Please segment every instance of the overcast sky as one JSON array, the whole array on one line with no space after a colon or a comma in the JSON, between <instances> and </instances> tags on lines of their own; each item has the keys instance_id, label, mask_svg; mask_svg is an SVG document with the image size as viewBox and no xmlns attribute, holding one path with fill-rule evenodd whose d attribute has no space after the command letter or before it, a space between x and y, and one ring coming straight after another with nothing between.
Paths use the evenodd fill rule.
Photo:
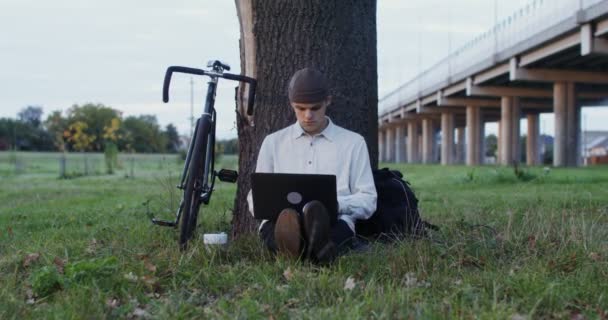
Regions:
<instances>
[{"instance_id":1,"label":"overcast sky","mask_svg":"<svg viewBox=\"0 0 608 320\"><path fill-rule=\"evenodd\" d=\"M35 1L31 0L0 0L0 117L15 117L19 110L28 105L42 105L46 115L52 110L65 110L74 104L101 103L123 111L124 115L155 114L162 126L172 122L183 135L189 133L190 87L188 76L177 76L172 84L170 105L161 103L162 80L166 66L175 65L203 67L207 60L218 58L231 64L235 73L239 72L239 54L238 49L239 27L233 0L162 0L106 0L102 1L76 0ZM446 56L451 46L453 51L494 24L494 6L496 2L499 21L526 4L528 0L378 0L378 64L380 97ZM218 134L220 138L236 137L233 95L233 84L224 82L218 91L216 107L219 119ZM597 130L607 129L608 108L589 110L583 110L584 127ZM195 78L195 110L200 109L205 82ZM552 133L552 116L542 116L542 131ZM496 130L490 124L488 132Z\"/></svg>"}]
</instances>

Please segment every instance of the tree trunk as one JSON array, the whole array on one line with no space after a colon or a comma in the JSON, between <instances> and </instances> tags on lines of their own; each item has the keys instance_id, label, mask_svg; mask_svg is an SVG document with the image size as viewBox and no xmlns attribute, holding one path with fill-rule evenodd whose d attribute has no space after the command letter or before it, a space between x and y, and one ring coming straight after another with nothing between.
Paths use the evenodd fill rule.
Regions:
<instances>
[{"instance_id":1,"label":"tree trunk","mask_svg":"<svg viewBox=\"0 0 608 320\"><path fill-rule=\"evenodd\" d=\"M367 141L372 167L377 167L377 103L378 99L376 37L376 0L358 1L321 0L302 1L280 0L235 0L241 29L240 49L242 73L258 80L254 118L246 117L244 112L246 88L239 88L237 96L237 126L239 141L239 168L240 172L234 209L232 235L237 236L254 230L256 224L248 210L246 196L250 188L250 174L254 172L259 148L265 136L295 122L295 117L289 103L287 92L288 81L294 72L305 67L315 67L325 74L329 82L333 99L327 113L334 123L361 134Z\"/></svg>"}]
</instances>

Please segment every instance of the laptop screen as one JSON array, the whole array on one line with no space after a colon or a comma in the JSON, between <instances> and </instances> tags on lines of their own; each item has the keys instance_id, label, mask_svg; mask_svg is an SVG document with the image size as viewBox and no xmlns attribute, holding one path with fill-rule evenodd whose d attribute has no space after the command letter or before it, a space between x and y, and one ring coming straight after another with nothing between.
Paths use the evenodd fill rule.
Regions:
<instances>
[{"instance_id":1,"label":"laptop screen","mask_svg":"<svg viewBox=\"0 0 608 320\"><path fill-rule=\"evenodd\" d=\"M332 225L337 219L337 214L338 208L336 186L336 175L307 174L268 173L252 173L252 190L254 213L256 219L275 220L282 210L288 208L292 208L301 213L304 205L310 201L317 200L324 204L328 211Z\"/></svg>"}]
</instances>

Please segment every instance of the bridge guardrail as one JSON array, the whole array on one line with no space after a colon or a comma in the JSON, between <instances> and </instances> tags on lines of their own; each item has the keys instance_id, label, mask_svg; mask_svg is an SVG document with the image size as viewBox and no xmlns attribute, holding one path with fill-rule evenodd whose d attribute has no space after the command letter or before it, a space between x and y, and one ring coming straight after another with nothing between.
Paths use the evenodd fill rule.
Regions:
<instances>
[{"instance_id":1,"label":"bridge guardrail","mask_svg":"<svg viewBox=\"0 0 608 320\"><path fill-rule=\"evenodd\" d=\"M380 99L378 107L380 115L414 101L420 96L423 90L437 86L445 82L463 80L451 78L455 75L461 74L472 67L477 63L486 59L492 59L499 53L506 50L543 32L574 16L579 10L583 10L606 0L533 0L527 5L500 22L489 30L479 35L416 77L397 88Z\"/></svg>"}]
</instances>

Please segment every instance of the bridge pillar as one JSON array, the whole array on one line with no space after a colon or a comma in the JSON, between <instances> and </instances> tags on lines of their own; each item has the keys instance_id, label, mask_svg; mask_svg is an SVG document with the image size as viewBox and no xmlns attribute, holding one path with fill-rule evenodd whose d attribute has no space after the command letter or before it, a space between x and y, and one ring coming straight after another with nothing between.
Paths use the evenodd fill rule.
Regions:
<instances>
[{"instance_id":1,"label":"bridge pillar","mask_svg":"<svg viewBox=\"0 0 608 320\"><path fill-rule=\"evenodd\" d=\"M501 135L502 131L502 124L500 120L498 120L497 123L498 128L497 135L497 140L496 159L496 164L499 164L502 158L501 155L501 151L502 139Z\"/></svg>"},{"instance_id":2,"label":"bridge pillar","mask_svg":"<svg viewBox=\"0 0 608 320\"><path fill-rule=\"evenodd\" d=\"M540 133L539 118L539 114L527 114L527 129L526 152L526 162L528 166L537 165L540 163L540 158L539 137Z\"/></svg>"},{"instance_id":3,"label":"bridge pillar","mask_svg":"<svg viewBox=\"0 0 608 320\"><path fill-rule=\"evenodd\" d=\"M435 143L434 135L433 120L429 118L422 119L422 162L426 164L432 163L434 160L433 154L434 148L434 141Z\"/></svg>"},{"instance_id":4,"label":"bridge pillar","mask_svg":"<svg viewBox=\"0 0 608 320\"><path fill-rule=\"evenodd\" d=\"M385 138L385 162L394 162L395 136L394 127L389 127L386 129Z\"/></svg>"},{"instance_id":5,"label":"bridge pillar","mask_svg":"<svg viewBox=\"0 0 608 320\"><path fill-rule=\"evenodd\" d=\"M466 146L465 141L465 127L457 127L455 133L456 131L456 140L457 138L456 146L456 152L455 161L453 162L460 164L464 163L465 159Z\"/></svg>"},{"instance_id":6,"label":"bridge pillar","mask_svg":"<svg viewBox=\"0 0 608 320\"><path fill-rule=\"evenodd\" d=\"M423 142L422 135L420 131L418 134L418 163L421 163ZM419 123L419 129L421 126L420 121Z\"/></svg>"},{"instance_id":7,"label":"bridge pillar","mask_svg":"<svg viewBox=\"0 0 608 320\"><path fill-rule=\"evenodd\" d=\"M400 124L395 128L396 138L396 143L395 162L400 163L406 162L406 125L404 124Z\"/></svg>"},{"instance_id":8,"label":"bridge pillar","mask_svg":"<svg viewBox=\"0 0 608 320\"><path fill-rule=\"evenodd\" d=\"M520 130L519 126L520 112L519 98L515 97L501 97L501 142L500 146L501 150L501 159L500 163L504 165L509 165L514 162L519 163L520 154L519 147L519 138Z\"/></svg>"},{"instance_id":9,"label":"bridge pillar","mask_svg":"<svg viewBox=\"0 0 608 320\"><path fill-rule=\"evenodd\" d=\"M380 162L384 162L385 160L385 148L384 150L385 144L385 136L386 130L380 129L379 128L378 135L378 161Z\"/></svg>"},{"instance_id":10,"label":"bridge pillar","mask_svg":"<svg viewBox=\"0 0 608 320\"><path fill-rule=\"evenodd\" d=\"M480 155L480 164L484 164L485 162L486 149L485 128L485 124L481 110L480 111L481 122L480 125L480 135L479 133L480 139L479 151Z\"/></svg>"},{"instance_id":11,"label":"bridge pillar","mask_svg":"<svg viewBox=\"0 0 608 320\"><path fill-rule=\"evenodd\" d=\"M453 164L454 144L454 114L449 112L443 112L441 115L441 164L444 165Z\"/></svg>"},{"instance_id":12,"label":"bridge pillar","mask_svg":"<svg viewBox=\"0 0 608 320\"><path fill-rule=\"evenodd\" d=\"M418 120L408 121L408 136L407 149L408 163L419 163L419 149L418 126Z\"/></svg>"},{"instance_id":13,"label":"bridge pillar","mask_svg":"<svg viewBox=\"0 0 608 320\"><path fill-rule=\"evenodd\" d=\"M580 159L580 145L579 141L580 129L580 109L576 104L576 95L574 82L556 82L554 85L554 101L555 123L554 156L553 162L555 166L578 166Z\"/></svg>"},{"instance_id":14,"label":"bridge pillar","mask_svg":"<svg viewBox=\"0 0 608 320\"><path fill-rule=\"evenodd\" d=\"M479 107L471 106L466 106L467 139L466 165L479 165L481 162L484 142L483 139L483 123L481 119L481 113Z\"/></svg>"}]
</instances>

